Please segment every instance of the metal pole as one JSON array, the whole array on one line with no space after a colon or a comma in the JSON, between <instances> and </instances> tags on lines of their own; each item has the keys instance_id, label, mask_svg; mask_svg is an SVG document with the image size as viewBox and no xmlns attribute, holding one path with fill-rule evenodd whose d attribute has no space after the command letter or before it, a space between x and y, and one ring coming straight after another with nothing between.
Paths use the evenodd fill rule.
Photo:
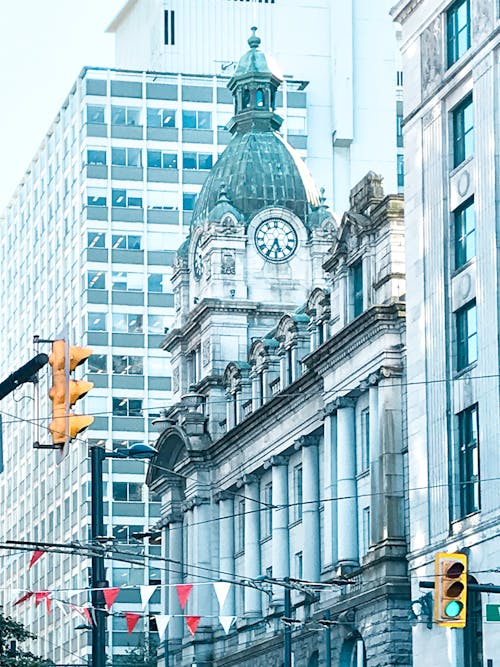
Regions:
<instances>
[{"instance_id":1,"label":"metal pole","mask_svg":"<svg viewBox=\"0 0 500 667\"><path fill-rule=\"evenodd\" d=\"M288 576L283 579L285 583L284 594L284 618L288 620L284 625L284 667L292 667L292 654L291 639L292 641L291 633L292 629L289 620L291 617L291 590L288 584Z\"/></svg>"},{"instance_id":2,"label":"metal pole","mask_svg":"<svg viewBox=\"0 0 500 667\"><path fill-rule=\"evenodd\" d=\"M92 605L95 611L95 623L92 627L92 667L106 667L106 623L107 613L105 607L105 601L102 592L96 589L105 588L108 584L105 578L104 557L100 556L92 556L92 574L91 578L92 596ZM97 446L90 446L91 470L91 536L95 547L97 538L104 535L103 481L103 463L105 456L104 448Z\"/></svg>"},{"instance_id":3,"label":"metal pole","mask_svg":"<svg viewBox=\"0 0 500 667\"><path fill-rule=\"evenodd\" d=\"M331 667L331 628L329 624L327 624L325 632L325 667ZM329 621L331 617L330 611L326 610L324 614L325 620Z\"/></svg>"}]
</instances>

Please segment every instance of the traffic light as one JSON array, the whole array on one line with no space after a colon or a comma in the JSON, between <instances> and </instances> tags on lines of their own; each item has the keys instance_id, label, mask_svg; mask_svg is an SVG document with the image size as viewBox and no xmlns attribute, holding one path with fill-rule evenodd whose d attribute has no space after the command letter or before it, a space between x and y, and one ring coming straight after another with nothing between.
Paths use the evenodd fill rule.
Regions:
<instances>
[{"instance_id":1,"label":"traffic light","mask_svg":"<svg viewBox=\"0 0 500 667\"><path fill-rule=\"evenodd\" d=\"M72 414L71 408L77 400L84 397L94 386L91 382L71 380L70 374L77 366L81 364L92 354L92 350L88 348L69 346L67 341L61 339L52 342L52 352L48 359L52 369L52 385L49 393L49 397L52 403L52 420L49 426L49 430L52 436L53 444L62 447L90 425L95 419L90 416Z\"/></svg>"},{"instance_id":2,"label":"traffic light","mask_svg":"<svg viewBox=\"0 0 500 667\"><path fill-rule=\"evenodd\" d=\"M438 625L457 628L464 628L466 624L467 600L467 555L460 553L452 553L438 552L435 557L435 581L434 620Z\"/></svg>"}]
</instances>

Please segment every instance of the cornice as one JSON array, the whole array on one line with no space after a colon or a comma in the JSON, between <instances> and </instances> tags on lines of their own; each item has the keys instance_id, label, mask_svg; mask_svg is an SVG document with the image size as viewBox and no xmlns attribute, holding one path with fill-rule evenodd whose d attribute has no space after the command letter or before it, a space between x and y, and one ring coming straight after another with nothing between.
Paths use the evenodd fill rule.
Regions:
<instances>
[{"instance_id":1,"label":"cornice","mask_svg":"<svg viewBox=\"0 0 500 667\"><path fill-rule=\"evenodd\" d=\"M402 0L394 6L390 11L390 15L392 16L393 20L399 23L404 23L413 11L414 11L422 4L424 0Z\"/></svg>"}]
</instances>

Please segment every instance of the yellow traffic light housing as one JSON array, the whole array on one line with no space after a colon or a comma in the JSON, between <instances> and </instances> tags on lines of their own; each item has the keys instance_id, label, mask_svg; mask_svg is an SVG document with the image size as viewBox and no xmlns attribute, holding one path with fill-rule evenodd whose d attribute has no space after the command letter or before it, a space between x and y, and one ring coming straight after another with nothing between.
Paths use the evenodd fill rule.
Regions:
<instances>
[{"instance_id":1,"label":"yellow traffic light housing","mask_svg":"<svg viewBox=\"0 0 500 667\"><path fill-rule=\"evenodd\" d=\"M460 628L464 628L466 624L467 602L467 555L460 553L452 553L438 552L435 557L435 570L434 621L441 626Z\"/></svg>"},{"instance_id":2,"label":"yellow traffic light housing","mask_svg":"<svg viewBox=\"0 0 500 667\"><path fill-rule=\"evenodd\" d=\"M52 436L53 444L62 447L93 423L94 417L81 415L75 415L71 410L76 401L85 396L95 386L90 382L72 380L70 375L78 365L82 364L93 352L90 348L71 346L64 340L57 340L52 343L52 352L48 359L52 369L52 385L49 393L49 397L52 403L52 420L49 426L49 430Z\"/></svg>"}]
</instances>

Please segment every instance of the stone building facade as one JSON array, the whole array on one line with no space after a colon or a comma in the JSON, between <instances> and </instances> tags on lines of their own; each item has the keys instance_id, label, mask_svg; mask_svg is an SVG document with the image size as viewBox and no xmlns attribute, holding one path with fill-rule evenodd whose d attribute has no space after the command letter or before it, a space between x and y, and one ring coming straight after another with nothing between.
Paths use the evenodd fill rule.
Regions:
<instances>
[{"instance_id":1,"label":"stone building facade","mask_svg":"<svg viewBox=\"0 0 500 667\"><path fill-rule=\"evenodd\" d=\"M189 238L178 251L174 266L175 323L161 345L171 354L174 403L157 422L160 433L147 478L148 486L162 497L160 522L164 557L179 565L168 570L162 603L164 612L172 615L158 664L202 667L283 665L283 635L289 622L295 667L411 665L410 626L406 618L411 597L406 563L407 541L405 486L406 452L405 421L405 296L403 207L401 195L384 195L381 177L371 172L351 191L350 208L340 221L329 212L304 164L280 135L274 100L281 78L253 35L229 85L235 99L235 116L229 127L234 136L206 181L194 211ZM234 584L221 610L206 581L230 581ZM175 584L194 583L187 607L181 611ZM194 638L186 630L183 614L201 616ZM218 614L236 618L227 635L217 619ZM292 609L285 609L289 589Z\"/></svg>"},{"instance_id":2,"label":"stone building facade","mask_svg":"<svg viewBox=\"0 0 500 667\"><path fill-rule=\"evenodd\" d=\"M410 548L409 561L413 600L422 595L417 582L433 580L435 553L461 551L468 555L469 582L498 584L499 521L498 480L499 476L498 435L500 428L499 381L499 222L498 179L500 108L498 100L500 40L499 6L495 0L401 0L393 10L393 17L401 24L405 95L404 141L406 150L405 213L407 260L408 434L410 506ZM413 633L414 667L432 664L448 664L454 667L480 667L496 664L500 651L500 629L496 623L485 623L486 604L499 602L496 595L489 598L469 589L466 628L459 629L416 624Z\"/></svg>"}]
</instances>

